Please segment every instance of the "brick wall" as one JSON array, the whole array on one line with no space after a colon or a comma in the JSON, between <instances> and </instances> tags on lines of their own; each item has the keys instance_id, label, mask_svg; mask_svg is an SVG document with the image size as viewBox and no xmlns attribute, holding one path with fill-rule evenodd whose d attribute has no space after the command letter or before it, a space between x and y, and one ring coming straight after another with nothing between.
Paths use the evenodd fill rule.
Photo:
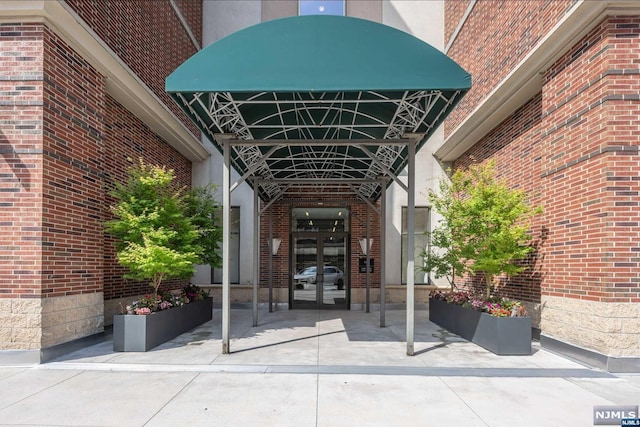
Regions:
<instances>
[{"instance_id":1,"label":"brick wall","mask_svg":"<svg viewBox=\"0 0 640 427\"><path fill-rule=\"evenodd\" d=\"M638 254L640 250L640 213L638 209L640 190L640 158L638 154L640 130L640 87L637 53L640 43L640 18L611 18L604 21L573 47L544 74L544 129L542 135L544 169L542 176L548 206L546 218L550 228L547 257L549 286L542 290L550 295L608 302L638 302L640 294Z\"/></svg>"},{"instance_id":2,"label":"brick wall","mask_svg":"<svg viewBox=\"0 0 640 427\"><path fill-rule=\"evenodd\" d=\"M640 209L640 157L637 152L640 130L640 83L637 53L640 41L640 18L612 17L599 24L545 72L542 92L516 111L455 162L455 167L466 166L473 161L496 160L499 174L515 188L525 189L533 205L542 205L545 213L534 221L532 231L539 256L526 261L534 268L530 272L512 279L501 291L507 295L539 303L544 296L603 302L631 303L639 301L640 293Z\"/></svg>"},{"instance_id":3,"label":"brick wall","mask_svg":"<svg viewBox=\"0 0 640 427\"><path fill-rule=\"evenodd\" d=\"M197 41L202 45L202 26L203 22L202 11L203 6L201 1L185 0L177 0L175 3L177 4L179 9L186 20Z\"/></svg>"},{"instance_id":4,"label":"brick wall","mask_svg":"<svg viewBox=\"0 0 640 427\"><path fill-rule=\"evenodd\" d=\"M483 99L529 52L542 37L551 29L576 0L513 1L501 0L483 0L477 2L470 17L465 23L454 44L447 54L472 75L473 87L456 107L445 123L445 132L449 132L456 128L465 117L474 110ZM445 28L452 31L458 24L461 15L466 9L466 1L464 7L456 0L446 0L445 5Z\"/></svg>"},{"instance_id":5,"label":"brick wall","mask_svg":"<svg viewBox=\"0 0 640 427\"><path fill-rule=\"evenodd\" d=\"M199 130L187 117L180 108L165 92L165 78L180 65L197 51L168 0L144 1L115 1L67 0L69 5L116 54L171 110L195 135L200 135ZM184 0L176 3L189 23L194 34L201 43L202 31L202 2Z\"/></svg>"},{"instance_id":6,"label":"brick wall","mask_svg":"<svg viewBox=\"0 0 640 427\"><path fill-rule=\"evenodd\" d=\"M42 245L40 236L42 227L42 143L43 45L42 24L2 24L0 28L0 85L0 231L0 298L39 297Z\"/></svg>"},{"instance_id":7,"label":"brick wall","mask_svg":"<svg viewBox=\"0 0 640 427\"><path fill-rule=\"evenodd\" d=\"M41 294L50 297L102 291L102 227L104 201L102 175L105 166L103 132L104 100L104 78L48 28L43 28L44 58L43 128L42 197L42 273Z\"/></svg>"},{"instance_id":8,"label":"brick wall","mask_svg":"<svg viewBox=\"0 0 640 427\"><path fill-rule=\"evenodd\" d=\"M0 25L0 200L0 297L4 300L0 307L0 349L38 349L102 331L103 320L103 297L114 298L149 292L147 283L126 283L122 278L123 271L116 266L112 242L103 229L103 221L109 217L108 206L114 201L107 195L115 181L124 179L127 164L142 156L148 163L163 164L175 169L181 186L189 186L191 181L191 163L106 94L103 76L44 24L23 24ZM180 287L184 281L174 281L167 286Z\"/></svg>"},{"instance_id":9,"label":"brick wall","mask_svg":"<svg viewBox=\"0 0 640 427\"><path fill-rule=\"evenodd\" d=\"M460 0L456 1L445 1L445 23L444 42L446 46L449 42L451 37L452 37L453 33L458 26L468 7L470 3L470 0Z\"/></svg>"}]
</instances>

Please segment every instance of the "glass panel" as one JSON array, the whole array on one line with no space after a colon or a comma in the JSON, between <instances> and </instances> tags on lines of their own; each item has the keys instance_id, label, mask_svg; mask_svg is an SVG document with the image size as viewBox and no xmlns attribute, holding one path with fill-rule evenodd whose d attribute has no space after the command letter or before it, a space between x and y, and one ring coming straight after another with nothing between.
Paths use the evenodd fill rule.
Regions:
<instances>
[{"instance_id":1,"label":"glass panel","mask_svg":"<svg viewBox=\"0 0 640 427\"><path fill-rule=\"evenodd\" d=\"M415 207L415 226L414 230L415 256L415 263L416 269L414 277L416 284L429 284L429 275L420 270L422 260L419 255L429 244L429 237L426 233L430 228L430 207ZM401 263L401 276L402 284L406 284L407 274L406 267L407 253L407 207L402 207Z\"/></svg>"},{"instance_id":2,"label":"glass panel","mask_svg":"<svg viewBox=\"0 0 640 427\"><path fill-rule=\"evenodd\" d=\"M322 301L324 305L341 306L346 306L346 301L347 277L345 265L346 261L346 242L344 237L335 237L331 236L323 238L323 278Z\"/></svg>"},{"instance_id":3,"label":"glass panel","mask_svg":"<svg viewBox=\"0 0 640 427\"><path fill-rule=\"evenodd\" d=\"M316 237L294 237L293 260L295 271L293 282L294 305L306 305L311 304L316 305L318 300L317 295L316 280L317 272L317 244L318 242Z\"/></svg>"},{"instance_id":4,"label":"glass panel","mask_svg":"<svg viewBox=\"0 0 640 427\"><path fill-rule=\"evenodd\" d=\"M415 234L414 238L415 248L415 264L416 270L414 276L414 284L428 284L429 279L427 274L420 270L422 259L420 256L421 251L428 245L428 236L425 234ZM406 284L407 278L406 264L407 254L407 234L402 234L402 284Z\"/></svg>"},{"instance_id":5,"label":"glass panel","mask_svg":"<svg viewBox=\"0 0 640 427\"><path fill-rule=\"evenodd\" d=\"M349 232L349 211L345 208L292 208L292 222L291 220L292 231L323 232Z\"/></svg>"},{"instance_id":6,"label":"glass panel","mask_svg":"<svg viewBox=\"0 0 640 427\"><path fill-rule=\"evenodd\" d=\"M240 207L230 207L230 283L235 284L239 284L239 274L240 244ZM213 268L213 272L212 283L222 283L222 269ZM215 220L217 225L221 227L222 219L222 210L218 210L216 213Z\"/></svg>"}]
</instances>

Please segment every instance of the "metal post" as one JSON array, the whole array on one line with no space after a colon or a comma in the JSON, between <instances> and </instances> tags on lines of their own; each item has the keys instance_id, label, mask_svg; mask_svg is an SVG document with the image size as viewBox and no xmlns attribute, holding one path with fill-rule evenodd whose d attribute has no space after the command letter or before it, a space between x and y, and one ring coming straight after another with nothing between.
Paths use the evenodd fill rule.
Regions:
<instances>
[{"instance_id":1,"label":"metal post","mask_svg":"<svg viewBox=\"0 0 640 427\"><path fill-rule=\"evenodd\" d=\"M368 203L366 206L366 214L365 218L366 224L366 240L365 244L366 252L366 301L365 312L368 313L370 312L370 261L371 257L370 232L370 211Z\"/></svg>"},{"instance_id":2,"label":"metal post","mask_svg":"<svg viewBox=\"0 0 640 427\"><path fill-rule=\"evenodd\" d=\"M385 316L386 314L386 279L385 277L386 273L385 269L386 251L385 238L386 240L386 189L387 183L385 180L381 185L381 205L379 219L380 217L380 263L379 267L380 281L380 327L386 327L386 321Z\"/></svg>"},{"instance_id":3,"label":"metal post","mask_svg":"<svg viewBox=\"0 0 640 427\"><path fill-rule=\"evenodd\" d=\"M253 271L253 290L252 294L253 304L253 325L254 327L258 326L258 292L259 270L259 217L260 219L259 210L259 197L258 184L254 184L254 227L253 234L254 232L253 241L254 262Z\"/></svg>"},{"instance_id":4,"label":"metal post","mask_svg":"<svg viewBox=\"0 0 640 427\"><path fill-rule=\"evenodd\" d=\"M269 288L269 312L273 312L273 219L272 208L273 207L269 206L269 280L268 284Z\"/></svg>"},{"instance_id":5,"label":"metal post","mask_svg":"<svg viewBox=\"0 0 640 427\"><path fill-rule=\"evenodd\" d=\"M414 304L415 296L415 238L414 234L415 230L415 150L416 148L414 140L408 144L408 195L407 218L407 280L406 313L406 325L407 355L414 356L414 340L415 308Z\"/></svg>"},{"instance_id":6,"label":"metal post","mask_svg":"<svg viewBox=\"0 0 640 427\"><path fill-rule=\"evenodd\" d=\"M230 143L225 139L223 143L223 198L222 202L223 206L223 220L222 225L223 229L222 258L222 268L223 272L222 276L222 354L230 354L230 344L229 340L230 332Z\"/></svg>"}]
</instances>

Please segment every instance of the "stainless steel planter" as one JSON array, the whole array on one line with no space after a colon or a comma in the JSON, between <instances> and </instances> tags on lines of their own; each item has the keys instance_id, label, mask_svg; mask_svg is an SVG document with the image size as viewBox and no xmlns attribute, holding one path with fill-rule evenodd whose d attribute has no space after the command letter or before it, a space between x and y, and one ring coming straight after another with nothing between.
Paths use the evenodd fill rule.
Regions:
<instances>
[{"instance_id":1,"label":"stainless steel planter","mask_svg":"<svg viewBox=\"0 0 640 427\"><path fill-rule=\"evenodd\" d=\"M190 303L182 307L178 307L153 313L149 315L114 315L113 332L113 351L147 351L159 345L212 319L213 298L206 298L203 300Z\"/></svg>"}]
</instances>

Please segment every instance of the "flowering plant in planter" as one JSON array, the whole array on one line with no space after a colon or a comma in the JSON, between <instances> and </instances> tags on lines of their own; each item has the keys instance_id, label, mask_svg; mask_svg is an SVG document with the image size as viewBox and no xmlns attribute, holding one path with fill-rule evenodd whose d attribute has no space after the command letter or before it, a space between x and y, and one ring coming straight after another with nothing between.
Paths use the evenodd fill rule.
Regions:
<instances>
[{"instance_id":1,"label":"flowering plant in planter","mask_svg":"<svg viewBox=\"0 0 640 427\"><path fill-rule=\"evenodd\" d=\"M135 315L148 315L154 312L166 310L175 307L181 307L191 302L200 301L209 296L209 292L202 289L195 285L189 285L182 289L181 294L175 294L171 292L164 292L160 295L156 294L148 294L133 302L125 307L124 314Z\"/></svg>"},{"instance_id":2,"label":"flowering plant in planter","mask_svg":"<svg viewBox=\"0 0 640 427\"><path fill-rule=\"evenodd\" d=\"M200 301L209 296L209 292L202 289L196 285L185 286L182 290L182 295L190 302L196 301Z\"/></svg>"},{"instance_id":3,"label":"flowering plant in planter","mask_svg":"<svg viewBox=\"0 0 640 427\"><path fill-rule=\"evenodd\" d=\"M431 291L430 298L441 300L451 304L459 305L468 308L487 313L495 317L523 317L527 316L526 310L521 302L506 298L493 296L488 298L484 296L477 296L473 297L469 292L465 291L448 292L438 291Z\"/></svg>"}]
</instances>

